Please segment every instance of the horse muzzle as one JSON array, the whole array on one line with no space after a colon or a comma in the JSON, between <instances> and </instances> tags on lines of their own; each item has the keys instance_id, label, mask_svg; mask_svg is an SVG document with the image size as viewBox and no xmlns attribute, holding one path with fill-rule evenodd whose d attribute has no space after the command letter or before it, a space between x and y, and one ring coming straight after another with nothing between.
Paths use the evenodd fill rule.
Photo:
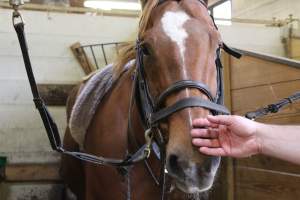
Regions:
<instances>
[{"instance_id":1,"label":"horse muzzle","mask_svg":"<svg viewBox=\"0 0 300 200\"><path fill-rule=\"evenodd\" d=\"M209 157L201 164L196 163L186 158L181 158L174 154L172 154L167 157L167 166L168 174L173 178L173 182L176 187L186 193L197 193L204 192L208 190L212 187L215 177L218 168L220 164L220 157Z\"/></svg>"}]
</instances>

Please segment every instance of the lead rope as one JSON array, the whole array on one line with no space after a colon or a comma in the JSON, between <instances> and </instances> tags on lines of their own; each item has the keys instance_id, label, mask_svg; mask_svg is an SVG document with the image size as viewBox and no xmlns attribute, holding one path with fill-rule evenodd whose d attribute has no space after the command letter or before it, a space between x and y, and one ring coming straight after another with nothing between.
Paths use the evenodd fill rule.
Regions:
<instances>
[{"instance_id":1,"label":"lead rope","mask_svg":"<svg viewBox=\"0 0 300 200\"><path fill-rule=\"evenodd\" d=\"M294 94L275 103L267 105L268 106L259 109L255 111L247 112L245 115L245 117L252 120L256 120L256 119L272 113L276 113L278 112L286 106L292 104L297 101L300 101L300 92L298 92Z\"/></svg>"}]
</instances>

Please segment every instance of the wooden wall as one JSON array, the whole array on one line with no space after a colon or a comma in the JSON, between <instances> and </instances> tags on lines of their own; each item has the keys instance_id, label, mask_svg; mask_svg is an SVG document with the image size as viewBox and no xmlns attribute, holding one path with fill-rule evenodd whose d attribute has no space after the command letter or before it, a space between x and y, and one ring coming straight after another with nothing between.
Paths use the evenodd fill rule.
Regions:
<instances>
[{"instance_id":1,"label":"wooden wall","mask_svg":"<svg viewBox=\"0 0 300 200\"><path fill-rule=\"evenodd\" d=\"M297 91L300 91L300 62L245 51L241 52L245 54L240 60L226 56L227 63L226 64L226 88L230 96L227 96L227 104L231 109L233 114L244 115L247 111L251 111L277 101L290 95ZM232 186L234 191L234 197L226 199L243 200L253 200L257 199L274 200L291 200L300 199L300 167L289 163L265 156L255 156L245 159L234 159L232 163L233 169L233 174L227 172L227 178L233 178ZM258 120L265 123L280 124L300 124L300 103L296 103L280 112Z\"/></svg>"},{"instance_id":2,"label":"wooden wall","mask_svg":"<svg viewBox=\"0 0 300 200\"><path fill-rule=\"evenodd\" d=\"M288 51L289 57L296 60L300 60L300 37L293 36L289 41Z\"/></svg>"}]
</instances>

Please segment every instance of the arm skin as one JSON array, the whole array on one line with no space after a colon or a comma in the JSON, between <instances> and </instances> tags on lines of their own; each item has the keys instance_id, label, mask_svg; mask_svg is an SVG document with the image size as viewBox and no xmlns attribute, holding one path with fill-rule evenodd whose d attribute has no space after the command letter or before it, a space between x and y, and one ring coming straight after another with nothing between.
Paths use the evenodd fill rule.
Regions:
<instances>
[{"instance_id":1,"label":"arm skin","mask_svg":"<svg viewBox=\"0 0 300 200\"><path fill-rule=\"evenodd\" d=\"M193 138L193 143L199 150L202 153L215 156L227 156L239 158L246 157L257 154L263 154L298 164L300 164L300 126L291 126L269 125L264 124L252 121L240 116L221 116L209 116L205 119L195 119L193 123L194 128L192 129L191 134Z\"/></svg>"}]
</instances>

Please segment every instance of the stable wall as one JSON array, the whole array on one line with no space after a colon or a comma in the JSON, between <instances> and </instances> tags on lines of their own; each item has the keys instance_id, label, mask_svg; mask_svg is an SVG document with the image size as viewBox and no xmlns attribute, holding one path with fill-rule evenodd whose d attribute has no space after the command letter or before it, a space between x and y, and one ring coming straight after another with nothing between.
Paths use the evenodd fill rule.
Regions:
<instances>
[{"instance_id":1,"label":"stable wall","mask_svg":"<svg viewBox=\"0 0 300 200\"><path fill-rule=\"evenodd\" d=\"M226 88L226 102L233 114L244 116L246 112L255 110L269 104L274 103L295 93L300 91L300 62L272 56L252 52L242 51L244 55L240 60L230 57L226 58L225 72ZM296 165L283 161L262 155L244 159L235 159L229 166L233 170L227 174L226 180L231 180L232 195L234 200L252 200L256 199L291 200L300 199L299 185L300 181L300 167ZM258 120L258 121L271 124L277 124L300 125L300 103L298 102L282 110L277 114L269 115Z\"/></svg>"}]
</instances>

